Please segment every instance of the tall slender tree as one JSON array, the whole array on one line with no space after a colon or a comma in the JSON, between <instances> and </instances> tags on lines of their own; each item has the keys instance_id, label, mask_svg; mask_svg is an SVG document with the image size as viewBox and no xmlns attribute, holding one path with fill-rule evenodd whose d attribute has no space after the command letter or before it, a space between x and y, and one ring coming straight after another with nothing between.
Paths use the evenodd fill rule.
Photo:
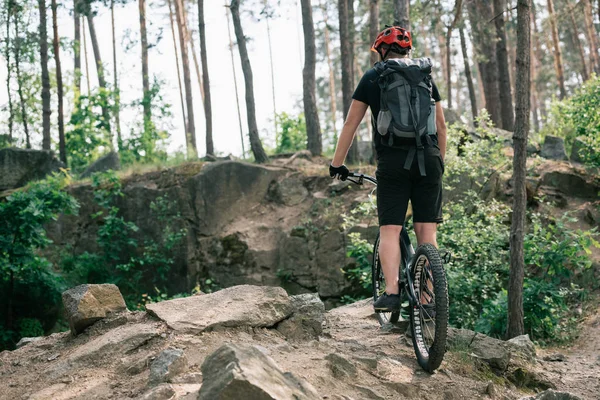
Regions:
<instances>
[{"instance_id":1,"label":"tall slender tree","mask_svg":"<svg viewBox=\"0 0 600 400\"><path fill-rule=\"evenodd\" d=\"M39 35L40 55L41 69L42 91L41 93L43 113L42 118L43 133L42 148L46 150L50 150L51 141L50 132L50 119L51 115L50 96L50 79L48 69L48 45L47 28L46 5L45 0L38 0L39 22Z\"/></svg>"},{"instance_id":2,"label":"tall slender tree","mask_svg":"<svg viewBox=\"0 0 600 400\"><path fill-rule=\"evenodd\" d=\"M598 33L594 27L593 20L592 7L591 0L582 0L583 4L584 12L585 26L589 44L590 44L591 61L592 67L596 74L600 75L600 56L598 52L600 47L598 37Z\"/></svg>"},{"instance_id":3,"label":"tall slender tree","mask_svg":"<svg viewBox=\"0 0 600 400\"><path fill-rule=\"evenodd\" d=\"M353 56L352 45L350 36L349 21L349 4L348 0L338 0L339 26L341 54L342 74L343 117L345 122L350 105L353 87ZM348 162L351 163L358 161L357 146L355 137L348 153Z\"/></svg>"},{"instance_id":4,"label":"tall slender tree","mask_svg":"<svg viewBox=\"0 0 600 400\"><path fill-rule=\"evenodd\" d=\"M557 24L556 14L554 10L554 4L553 0L547 0L548 8L551 30L552 44L554 51L554 63L560 94L560 99L563 99L566 95L564 72L562 56L562 52L560 46Z\"/></svg>"},{"instance_id":5,"label":"tall slender tree","mask_svg":"<svg viewBox=\"0 0 600 400\"><path fill-rule=\"evenodd\" d=\"M510 131L514 130L514 121L513 104L508 57L504 14L506 11L506 0L493 0L495 19L496 35L497 39L496 44L496 54L498 70L498 84L500 101L501 117L501 128Z\"/></svg>"},{"instance_id":6,"label":"tall slender tree","mask_svg":"<svg viewBox=\"0 0 600 400\"><path fill-rule=\"evenodd\" d=\"M410 0L394 0L394 18L397 23L402 27L409 30L411 29L410 22Z\"/></svg>"},{"instance_id":7,"label":"tall slender tree","mask_svg":"<svg viewBox=\"0 0 600 400\"><path fill-rule=\"evenodd\" d=\"M229 8L227 4L227 0L223 0L225 1L225 6L227 22L227 26L229 42L229 47L231 59L233 76L235 93L236 103L240 134L242 149L242 157L245 158L246 156L241 115L238 87L233 48L234 48L234 44L232 39L230 27L230 12Z\"/></svg>"},{"instance_id":8,"label":"tall slender tree","mask_svg":"<svg viewBox=\"0 0 600 400\"><path fill-rule=\"evenodd\" d=\"M23 77L21 73L20 63L21 61L21 49L23 38L20 37L20 30L19 17L16 12L13 15L14 19L15 35L14 43L15 69L17 84L17 90L20 102L21 114L24 130L26 141L26 148L31 149L31 143L28 122L29 121L26 106L26 100L24 96L23 89L24 84Z\"/></svg>"},{"instance_id":9,"label":"tall slender tree","mask_svg":"<svg viewBox=\"0 0 600 400\"><path fill-rule=\"evenodd\" d=\"M269 54L270 67L271 81L272 94L273 112L273 118L274 124L275 132L276 134L278 130L277 117L276 101L275 78L275 73L273 61L273 56L271 34L270 24L270 20L273 14L273 11L269 5L268 0L263 0L263 12L265 16L265 21L267 29L267 34Z\"/></svg>"},{"instance_id":10,"label":"tall slender tree","mask_svg":"<svg viewBox=\"0 0 600 400\"><path fill-rule=\"evenodd\" d=\"M198 156L196 141L194 115L193 100L189 62L187 41L187 33L185 21L185 17L182 0L174 0L177 22L180 40L180 47L182 55L182 60L184 79L184 84L186 95L187 120L186 129L186 140L188 157L196 159Z\"/></svg>"},{"instance_id":11,"label":"tall slender tree","mask_svg":"<svg viewBox=\"0 0 600 400\"><path fill-rule=\"evenodd\" d=\"M183 93L183 89L181 81L181 75L179 61L179 57L178 50L174 25L173 11L172 7L171 0L167 0L169 11L170 22L175 59L179 91L181 107L182 111L184 132L186 133L186 139L187 137L187 120ZM186 141L187 144L187 138Z\"/></svg>"},{"instance_id":12,"label":"tall slender tree","mask_svg":"<svg viewBox=\"0 0 600 400\"><path fill-rule=\"evenodd\" d=\"M114 0L111 0L110 6L111 16L111 26L113 58L113 91L114 103L113 107L117 134L117 139L118 149L121 150L123 144L120 120L120 91L118 79L118 72L116 50L116 36L115 32L114 9Z\"/></svg>"},{"instance_id":13,"label":"tall slender tree","mask_svg":"<svg viewBox=\"0 0 600 400\"><path fill-rule=\"evenodd\" d=\"M315 156L321 155L322 151L322 142L318 111L315 92L316 86L316 78L315 74L316 64L316 55L315 34L312 13L312 6L310 0L301 0L303 29L304 33L305 60L303 72L303 100L307 134L307 149Z\"/></svg>"},{"instance_id":14,"label":"tall slender tree","mask_svg":"<svg viewBox=\"0 0 600 400\"><path fill-rule=\"evenodd\" d=\"M529 128L530 98L530 6L531 0L517 0L517 71L516 122L513 137L514 156L513 161L514 190L513 201L513 209L510 238L510 255L511 263L508 292L508 311L507 338L513 338L524 333L523 291L524 271L524 249L526 193L526 177L527 143Z\"/></svg>"},{"instance_id":15,"label":"tall slender tree","mask_svg":"<svg viewBox=\"0 0 600 400\"><path fill-rule=\"evenodd\" d=\"M7 91L9 110L8 121L9 141L12 145L13 137L13 129L14 115L11 91L11 84L12 70L10 58L11 52L10 28L11 24L11 16L13 12L14 5L12 0L6 0L6 27L5 50L5 56L7 67L7 74L6 81Z\"/></svg>"},{"instance_id":16,"label":"tall slender tree","mask_svg":"<svg viewBox=\"0 0 600 400\"><path fill-rule=\"evenodd\" d=\"M249 136L251 149L254 155L256 162L260 163L264 163L268 161L267 155L263 148L258 132L256 117L252 71L247 49L246 44L246 40L241 23L239 9L239 0L232 0L230 7L236 37L241 60L245 83L246 95L245 94L246 101Z\"/></svg>"},{"instance_id":17,"label":"tall slender tree","mask_svg":"<svg viewBox=\"0 0 600 400\"><path fill-rule=\"evenodd\" d=\"M207 56L206 33L204 18L204 0L198 0L198 20L199 28L200 46L203 78L204 90L205 94L204 99L204 106L206 122L206 140L207 154L214 155L214 147L212 133L212 109L211 100L210 85Z\"/></svg>"},{"instance_id":18,"label":"tall slender tree","mask_svg":"<svg viewBox=\"0 0 600 400\"><path fill-rule=\"evenodd\" d=\"M452 89L451 75L451 43L452 33L454 29L459 21L462 13L462 0L456 0L454 8L455 14L452 23L448 26L447 30L446 43L446 53L447 75L447 88L448 104L448 108L452 108L452 94L451 87Z\"/></svg>"},{"instance_id":19,"label":"tall slender tree","mask_svg":"<svg viewBox=\"0 0 600 400\"><path fill-rule=\"evenodd\" d=\"M59 156L62 162L67 165L66 145L65 141L64 120L63 97L63 92L62 71L60 59L60 52L58 28L57 17L57 0L51 0L53 28L53 46L56 70L57 93L58 97L58 117L59 143Z\"/></svg>"},{"instance_id":20,"label":"tall slender tree","mask_svg":"<svg viewBox=\"0 0 600 400\"><path fill-rule=\"evenodd\" d=\"M570 36L572 40L573 44L577 49L581 62L581 73L583 81L587 81L589 76L586 65L586 59L582 44L579 38L579 29L578 29L574 14L574 7L570 3L570 1L567 1L568 10L567 12L569 16L571 23L572 34Z\"/></svg>"},{"instance_id":21,"label":"tall slender tree","mask_svg":"<svg viewBox=\"0 0 600 400\"><path fill-rule=\"evenodd\" d=\"M379 0L369 0L369 42L372 43L374 42L379 32L379 17L380 11L379 4ZM375 52L370 52L370 64L373 65L379 60L378 54Z\"/></svg>"},{"instance_id":22,"label":"tall slender tree","mask_svg":"<svg viewBox=\"0 0 600 400\"><path fill-rule=\"evenodd\" d=\"M90 82L89 63L88 59L87 42L86 35L85 22L85 18L86 17L82 16L82 21L83 43L83 51L85 67L86 75L86 81L87 91L88 97L91 93L91 86Z\"/></svg>"},{"instance_id":23,"label":"tall slender tree","mask_svg":"<svg viewBox=\"0 0 600 400\"><path fill-rule=\"evenodd\" d=\"M143 98L142 102L144 121L144 132L147 137L150 135L152 128L151 96L150 91L149 77L148 60L148 44L146 24L146 0L138 0L139 16L141 45L142 77Z\"/></svg>"},{"instance_id":24,"label":"tall slender tree","mask_svg":"<svg viewBox=\"0 0 600 400\"><path fill-rule=\"evenodd\" d=\"M327 4L320 0L320 6L323 14L324 22L324 35L326 55L329 75L329 90L330 100L331 120L334 136L334 141L337 142L338 135L337 126L337 104L336 97L335 74L333 65L333 61L331 53L331 43L329 25Z\"/></svg>"},{"instance_id":25,"label":"tall slender tree","mask_svg":"<svg viewBox=\"0 0 600 400\"><path fill-rule=\"evenodd\" d=\"M464 64L465 77L466 77L469 94L472 115L473 119L473 122L476 126L476 119L478 115L476 97L475 92L469 59L466 44L466 40L462 23L459 27L459 31L461 43L461 48Z\"/></svg>"},{"instance_id":26,"label":"tall slender tree","mask_svg":"<svg viewBox=\"0 0 600 400\"><path fill-rule=\"evenodd\" d=\"M74 29L74 40L73 44L74 62L74 80L76 91L76 96L80 95L81 89L81 23L80 25L81 20L79 10L78 0L74 0L73 3Z\"/></svg>"}]
</instances>

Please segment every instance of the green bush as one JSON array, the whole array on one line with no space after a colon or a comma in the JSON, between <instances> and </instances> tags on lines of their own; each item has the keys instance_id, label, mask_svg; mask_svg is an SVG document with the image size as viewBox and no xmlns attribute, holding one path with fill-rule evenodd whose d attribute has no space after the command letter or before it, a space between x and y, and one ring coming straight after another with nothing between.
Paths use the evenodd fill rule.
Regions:
<instances>
[{"instance_id":1,"label":"green bush","mask_svg":"<svg viewBox=\"0 0 600 400\"><path fill-rule=\"evenodd\" d=\"M294 152L306 149L307 142L306 125L303 112L296 117L295 117L283 112L276 116L278 131L276 137L276 147L275 151L277 154Z\"/></svg>"},{"instance_id":2,"label":"green bush","mask_svg":"<svg viewBox=\"0 0 600 400\"><path fill-rule=\"evenodd\" d=\"M69 176L64 172L40 182L35 183L8 196L4 202L0 202L0 284L0 350L13 347L22 335L38 335L51 328L56 320L60 303L60 294L64 286L63 280L52 271L52 265L44 258L37 254L38 250L48 246L51 242L46 235L45 225L49 222L56 219L60 213L71 214L77 211L78 205L75 199L63 190L69 180Z\"/></svg>"},{"instance_id":3,"label":"green bush","mask_svg":"<svg viewBox=\"0 0 600 400\"><path fill-rule=\"evenodd\" d=\"M581 155L588 164L596 166L600 166L600 76L594 75L590 79L580 86L572 96L561 101L557 101L553 102L549 115L548 121L543 130L543 134L548 134L557 135L565 138L567 145L571 145L576 137L581 137L586 144L593 151L583 151Z\"/></svg>"}]
</instances>

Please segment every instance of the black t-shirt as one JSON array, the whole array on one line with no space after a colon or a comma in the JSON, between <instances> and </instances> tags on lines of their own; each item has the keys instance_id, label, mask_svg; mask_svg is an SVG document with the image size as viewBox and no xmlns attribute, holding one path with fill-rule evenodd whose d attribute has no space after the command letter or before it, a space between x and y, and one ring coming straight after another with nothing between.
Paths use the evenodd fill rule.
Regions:
<instances>
[{"instance_id":1,"label":"black t-shirt","mask_svg":"<svg viewBox=\"0 0 600 400\"><path fill-rule=\"evenodd\" d=\"M373 137L377 152L380 152L384 146L381 143L381 135L377 133L376 123L380 107L380 88L377 83L378 74L373 67L364 74L354 92L352 96L353 99L360 101L369 105L372 113ZM442 100L438 89L432 79L432 97L436 103ZM402 144L399 138L394 138L394 144ZM409 140L406 144L411 144L415 142Z\"/></svg>"}]
</instances>

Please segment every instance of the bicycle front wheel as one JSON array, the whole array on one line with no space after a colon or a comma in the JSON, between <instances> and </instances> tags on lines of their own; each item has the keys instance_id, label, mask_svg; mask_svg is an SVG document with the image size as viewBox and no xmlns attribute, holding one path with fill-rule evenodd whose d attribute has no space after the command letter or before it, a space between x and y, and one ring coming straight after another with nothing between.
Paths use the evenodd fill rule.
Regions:
<instances>
[{"instance_id":1,"label":"bicycle front wheel","mask_svg":"<svg viewBox=\"0 0 600 400\"><path fill-rule=\"evenodd\" d=\"M382 296L386 289L385 280L379 255L379 249L380 237L378 233L373 249L372 276L373 300L375 303L379 297ZM382 326L388 323L395 323L399 321L400 312L377 312L376 314L379 322Z\"/></svg>"},{"instance_id":2,"label":"bicycle front wheel","mask_svg":"<svg viewBox=\"0 0 600 400\"><path fill-rule=\"evenodd\" d=\"M410 318L413 344L419 365L425 370L431 373L440 366L444 356L446 348L448 321L448 294L446 277L441 258L437 249L431 244L420 245L415 253L411 267L410 274L411 309Z\"/></svg>"}]
</instances>

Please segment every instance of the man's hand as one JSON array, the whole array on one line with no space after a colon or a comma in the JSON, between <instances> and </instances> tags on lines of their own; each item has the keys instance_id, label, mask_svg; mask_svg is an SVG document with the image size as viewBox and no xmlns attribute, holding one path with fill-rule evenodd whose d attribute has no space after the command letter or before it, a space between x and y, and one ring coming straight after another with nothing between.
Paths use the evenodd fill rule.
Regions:
<instances>
[{"instance_id":1,"label":"man's hand","mask_svg":"<svg viewBox=\"0 0 600 400\"><path fill-rule=\"evenodd\" d=\"M349 172L348 168L344 165L338 166L340 167L335 167L331 164L330 163L329 170L330 175L332 178L336 178L341 180L344 181L348 178L349 174Z\"/></svg>"}]
</instances>

